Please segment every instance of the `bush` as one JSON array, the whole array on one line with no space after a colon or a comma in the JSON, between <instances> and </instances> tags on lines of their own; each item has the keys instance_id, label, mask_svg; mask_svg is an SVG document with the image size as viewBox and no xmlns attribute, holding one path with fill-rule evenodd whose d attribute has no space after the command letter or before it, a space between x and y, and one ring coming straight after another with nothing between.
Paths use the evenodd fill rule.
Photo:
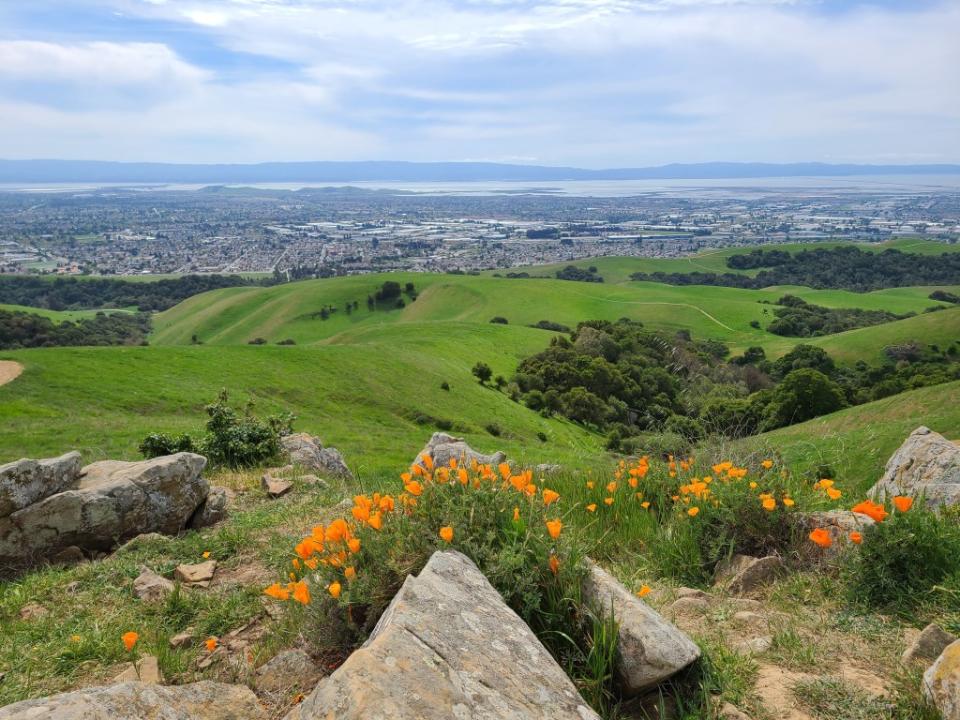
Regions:
<instances>
[{"instance_id":1,"label":"bush","mask_svg":"<svg viewBox=\"0 0 960 720\"><path fill-rule=\"evenodd\" d=\"M492 423L485 426L486 431L491 435L495 437L499 437L502 433L501 428L496 424Z\"/></svg>"},{"instance_id":2,"label":"bush","mask_svg":"<svg viewBox=\"0 0 960 720\"><path fill-rule=\"evenodd\" d=\"M657 457L665 458L670 455L679 456L686 455L690 450L691 445L687 439L680 435L670 432L663 432L659 433L649 433L636 435L624 438L620 442L620 450L625 454L642 454Z\"/></svg>"},{"instance_id":3,"label":"bush","mask_svg":"<svg viewBox=\"0 0 960 720\"><path fill-rule=\"evenodd\" d=\"M296 341L294 339L288 338L277 343L278 345L285 346L291 346L296 345Z\"/></svg>"},{"instance_id":4,"label":"bush","mask_svg":"<svg viewBox=\"0 0 960 720\"><path fill-rule=\"evenodd\" d=\"M471 372L476 377L482 386L491 379L493 373L491 368L485 363L478 361L472 369Z\"/></svg>"},{"instance_id":5,"label":"bush","mask_svg":"<svg viewBox=\"0 0 960 720\"><path fill-rule=\"evenodd\" d=\"M509 320L501 316L494 316L489 322L493 324L500 324L507 325Z\"/></svg>"},{"instance_id":6,"label":"bush","mask_svg":"<svg viewBox=\"0 0 960 720\"><path fill-rule=\"evenodd\" d=\"M448 382L447 381L443 381L440 386L442 390L449 392L450 390L450 386Z\"/></svg>"},{"instance_id":7,"label":"bush","mask_svg":"<svg viewBox=\"0 0 960 720\"><path fill-rule=\"evenodd\" d=\"M263 345L267 344L267 340L261 337L257 337L248 341L248 344L253 345Z\"/></svg>"},{"instance_id":8,"label":"bush","mask_svg":"<svg viewBox=\"0 0 960 720\"><path fill-rule=\"evenodd\" d=\"M138 448L142 455L148 459L170 455L180 452L193 452L195 448L192 438L186 434L172 436L162 433L151 433L139 444Z\"/></svg>"},{"instance_id":9,"label":"bush","mask_svg":"<svg viewBox=\"0 0 960 720\"><path fill-rule=\"evenodd\" d=\"M151 434L140 443L139 448L144 457L155 457L182 451L194 451L206 456L210 467L227 467L233 469L256 467L279 457L281 450L280 438L292 431L293 416L289 414L276 415L261 419L252 414L252 403L248 403L242 414L228 406L228 392L224 389L219 394L216 402L204 408L208 418L206 435L196 442L187 435L171 437L161 433Z\"/></svg>"},{"instance_id":10,"label":"bush","mask_svg":"<svg viewBox=\"0 0 960 720\"><path fill-rule=\"evenodd\" d=\"M898 612L909 610L924 602L935 598L935 594L942 591L948 595L954 608L960 609L960 529L955 514L938 515L918 505L906 512L895 512L885 520L867 529L860 547L852 547L845 557L843 575L851 602ZM948 585L945 589L938 588L941 584Z\"/></svg>"}]
</instances>

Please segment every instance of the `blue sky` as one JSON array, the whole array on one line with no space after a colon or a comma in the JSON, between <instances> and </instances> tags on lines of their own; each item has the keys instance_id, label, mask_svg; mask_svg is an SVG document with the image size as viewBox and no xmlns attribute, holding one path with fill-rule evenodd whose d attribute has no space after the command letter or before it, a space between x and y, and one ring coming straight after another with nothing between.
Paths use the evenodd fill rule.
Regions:
<instances>
[{"instance_id":1,"label":"blue sky","mask_svg":"<svg viewBox=\"0 0 960 720\"><path fill-rule=\"evenodd\" d=\"M960 162L960 1L753 0L0 0L0 157L217 162L336 159L471 160L605 167L719 160L899 163Z\"/></svg>"}]
</instances>

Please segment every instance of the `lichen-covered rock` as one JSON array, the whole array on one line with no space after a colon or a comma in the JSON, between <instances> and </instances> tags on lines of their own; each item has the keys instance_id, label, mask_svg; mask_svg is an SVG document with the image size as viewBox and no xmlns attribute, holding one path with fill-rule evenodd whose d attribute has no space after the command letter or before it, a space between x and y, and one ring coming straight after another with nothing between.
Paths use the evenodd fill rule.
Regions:
<instances>
[{"instance_id":1,"label":"lichen-covered rock","mask_svg":"<svg viewBox=\"0 0 960 720\"><path fill-rule=\"evenodd\" d=\"M507 605L470 559L455 551L436 552L418 577L408 577L375 628L367 643L353 654L288 716L288 720L414 720L504 720L599 720L597 716L581 698L574 685L525 623Z\"/></svg>"},{"instance_id":2,"label":"lichen-covered rock","mask_svg":"<svg viewBox=\"0 0 960 720\"><path fill-rule=\"evenodd\" d=\"M206 681L175 687L169 687L138 682L127 682L101 687L93 687L49 697L24 701L0 708L0 720L122 720L142 720L149 718L168 720L265 720L266 714L250 689L243 686Z\"/></svg>"},{"instance_id":3,"label":"lichen-covered rock","mask_svg":"<svg viewBox=\"0 0 960 720\"><path fill-rule=\"evenodd\" d=\"M462 439L440 432L433 434L426 446L422 449L412 464L420 464L422 455L426 454L430 456L436 465L448 465L450 460L454 459L461 463L472 463L475 459L476 463L496 465L505 461L506 455L502 452L495 452L491 454L483 454L474 450Z\"/></svg>"},{"instance_id":4,"label":"lichen-covered rock","mask_svg":"<svg viewBox=\"0 0 960 720\"><path fill-rule=\"evenodd\" d=\"M255 676L257 690L261 692L274 693L291 693L296 690L305 691L312 690L321 674L320 669L307 653L297 648L279 653L258 669Z\"/></svg>"},{"instance_id":5,"label":"lichen-covered rock","mask_svg":"<svg viewBox=\"0 0 960 720\"><path fill-rule=\"evenodd\" d=\"M771 582L784 573L786 569L782 559L776 556L768 556L761 558L744 555L735 555L730 561L721 565L717 570L716 585L735 595L749 593Z\"/></svg>"},{"instance_id":6,"label":"lichen-covered rock","mask_svg":"<svg viewBox=\"0 0 960 720\"><path fill-rule=\"evenodd\" d=\"M307 433L295 433L281 438L281 444L291 464L301 467L317 474L320 478L335 479L354 479L353 475L339 451L334 448L324 448L320 439Z\"/></svg>"},{"instance_id":7,"label":"lichen-covered rock","mask_svg":"<svg viewBox=\"0 0 960 720\"><path fill-rule=\"evenodd\" d=\"M0 564L23 565L44 557L49 557L71 546L100 551L108 550L118 543L145 532L176 533L182 529L208 495L209 485L201 475L207 460L203 457L188 452L140 462L101 461L82 468L80 479L71 488L49 496L0 519Z\"/></svg>"},{"instance_id":8,"label":"lichen-covered rock","mask_svg":"<svg viewBox=\"0 0 960 720\"><path fill-rule=\"evenodd\" d=\"M914 431L888 461L883 477L867 492L874 499L879 500L898 495L907 495L917 498L924 496L928 507L935 509L945 505L950 506L960 502L960 447L928 428L921 426Z\"/></svg>"},{"instance_id":9,"label":"lichen-covered rock","mask_svg":"<svg viewBox=\"0 0 960 720\"><path fill-rule=\"evenodd\" d=\"M618 626L617 671L621 681L621 689L628 696L634 695L663 681L692 663L700 657L700 649L686 634L665 619L596 564L588 561L588 569L582 588L583 599L601 612L612 612Z\"/></svg>"},{"instance_id":10,"label":"lichen-covered rock","mask_svg":"<svg viewBox=\"0 0 960 720\"><path fill-rule=\"evenodd\" d=\"M13 513L72 486L80 476L81 468L81 455L77 452L71 452L59 457L39 460L23 459L0 466L0 518L7 517Z\"/></svg>"},{"instance_id":11,"label":"lichen-covered rock","mask_svg":"<svg viewBox=\"0 0 960 720\"><path fill-rule=\"evenodd\" d=\"M924 694L942 714L943 720L960 720L960 639L949 645L923 676L923 690Z\"/></svg>"}]
</instances>

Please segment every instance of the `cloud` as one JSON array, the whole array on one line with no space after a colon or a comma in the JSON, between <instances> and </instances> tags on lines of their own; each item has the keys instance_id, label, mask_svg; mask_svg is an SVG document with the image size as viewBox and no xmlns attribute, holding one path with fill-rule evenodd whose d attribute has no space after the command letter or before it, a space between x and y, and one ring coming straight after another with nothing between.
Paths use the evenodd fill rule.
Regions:
<instances>
[{"instance_id":1,"label":"cloud","mask_svg":"<svg viewBox=\"0 0 960 720\"><path fill-rule=\"evenodd\" d=\"M94 36L70 43L57 39L0 42L0 102L18 123L0 139L0 155L60 153L128 159L215 159L219 160L343 158L458 159L469 157L536 157L545 163L599 166L721 159L768 160L918 159L947 162L960 160L960 93L954 90L960 59L960 6L955 2L861 4L776 0L221 0L89 0L90 13L116 13L129 27L129 42L106 42ZM29 39L31 27L21 27L18 35Z\"/></svg>"}]
</instances>

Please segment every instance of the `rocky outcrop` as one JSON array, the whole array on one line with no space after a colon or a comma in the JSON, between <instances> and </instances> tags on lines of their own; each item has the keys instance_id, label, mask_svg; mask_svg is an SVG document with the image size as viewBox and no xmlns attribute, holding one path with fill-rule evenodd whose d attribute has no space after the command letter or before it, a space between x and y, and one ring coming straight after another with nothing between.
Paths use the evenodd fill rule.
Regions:
<instances>
[{"instance_id":1,"label":"rocky outcrop","mask_svg":"<svg viewBox=\"0 0 960 720\"><path fill-rule=\"evenodd\" d=\"M960 502L960 447L926 427L918 427L888 461L883 476L867 493L877 500L899 495L907 495L918 498L924 496L928 507L935 509L945 505L954 505Z\"/></svg>"},{"instance_id":2,"label":"rocky outcrop","mask_svg":"<svg viewBox=\"0 0 960 720\"><path fill-rule=\"evenodd\" d=\"M949 645L959 639L936 624L929 624L915 636L902 655L901 660L906 663L916 660L924 660L931 661L937 658Z\"/></svg>"},{"instance_id":3,"label":"rocky outcrop","mask_svg":"<svg viewBox=\"0 0 960 720\"><path fill-rule=\"evenodd\" d=\"M491 454L483 454L474 450L461 438L454 437L442 432L438 432L433 434L426 446L422 449L411 465L421 464L421 457L425 454L429 455L436 465L448 465L452 458L459 462L471 464L474 460L478 463L496 465L505 461L506 455L502 452L495 452Z\"/></svg>"},{"instance_id":4,"label":"rocky outcrop","mask_svg":"<svg viewBox=\"0 0 960 720\"><path fill-rule=\"evenodd\" d=\"M194 513L188 523L188 527L192 529L200 529L212 526L224 520L228 513L227 508L229 499L228 490L218 487L212 487L204 500Z\"/></svg>"},{"instance_id":5,"label":"rocky outcrop","mask_svg":"<svg viewBox=\"0 0 960 720\"><path fill-rule=\"evenodd\" d=\"M734 555L729 562L722 564L718 569L715 581L716 585L735 595L750 593L771 582L784 573L786 568L781 558L774 556L768 556L761 558L744 555Z\"/></svg>"},{"instance_id":6,"label":"rocky outcrop","mask_svg":"<svg viewBox=\"0 0 960 720\"><path fill-rule=\"evenodd\" d=\"M295 433L281 438L281 443L290 463L308 470L325 479L353 479L354 477L339 451L334 448L324 448L320 438L312 436L307 433Z\"/></svg>"},{"instance_id":7,"label":"rocky outcrop","mask_svg":"<svg viewBox=\"0 0 960 720\"><path fill-rule=\"evenodd\" d=\"M0 466L0 519L18 511L72 486L80 476L81 468L81 455L77 452L71 452L56 458L40 460L23 459Z\"/></svg>"},{"instance_id":8,"label":"rocky outcrop","mask_svg":"<svg viewBox=\"0 0 960 720\"><path fill-rule=\"evenodd\" d=\"M960 639L949 645L929 669L923 674L923 690L924 694L942 714L943 720L960 720Z\"/></svg>"},{"instance_id":9,"label":"rocky outcrop","mask_svg":"<svg viewBox=\"0 0 960 720\"><path fill-rule=\"evenodd\" d=\"M176 533L184 528L208 496L209 486L201 474L206 464L205 457L188 452L140 462L101 461L84 467L68 488L19 509L0 519L0 565L25 565L42 558L48 558L72 546L88 551L106 551L118 543L145 532Z\"/></svg>"},{"instance_id":10,"label":"rocky outcrop","mask_svg":"<svg viewBox=\"0 0 960 720\"><path fill-rule=\"evenodd\" d=\"M39 699L24 701L0 708L0 720L127 720L142 720L146 718L161 718L165 720L265 720L266 716L252 691L245 687L214 682L201 682L175 687L169 687L139 682L125 682L102 687L94 687Z\"/></svg>"},{"instance_id":11,"label":"rocky outcrop","mask_svg":"<svg viewBox=\"0 0 960 720\"><path fill-rule=\"evenodd\" d=\"M617 671L622 692L629 697L658 684L689 665L699 658L700 650L692 640L593 562L588 561L588 566L582 589L583 600L599 611L608 615L612 612L615 620L618 624Z\"/></svg>"},{"instance_id":12,"label":"rocky outcrop","mask_svg":"<svg viewBox=\"0 0 960 720\"><path fill-rule=\"evenodd\" d=\"M498 720L509 718L532 720L599 720L597 716L581 698L574 685L525 623L510 609L480 571L467 557L455 551L436 552L417 577L408 577L375 628L367 643L319 685L289 716L288 720L354 719L429 720L469 719L474 720Z\"/></svg>"}]
</instances>

